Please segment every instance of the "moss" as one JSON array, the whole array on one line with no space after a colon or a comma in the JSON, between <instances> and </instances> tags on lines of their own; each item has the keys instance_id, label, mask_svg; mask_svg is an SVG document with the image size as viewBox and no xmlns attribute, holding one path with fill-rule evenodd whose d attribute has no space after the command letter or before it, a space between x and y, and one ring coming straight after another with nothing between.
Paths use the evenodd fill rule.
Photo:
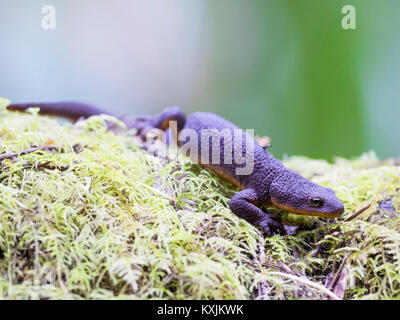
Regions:
<instances>
[{"instance_id":1,"label":"moss","mask_svg":"<svg viewBox=\"0 0 400 320\"><path fill-rule=\"evenodd\" d=\"M6 101L0 101L0 153L3 158L0 163L0 298L13 299L260 299L327 299L323 288L328 278L336 275L341 264L340 272L347 275L344 299L393 299L399 297L400 285L399 215L400 205L400 169L393 160L381 161L371 152L353 160L335 159L333 163L293 156L283 161L288 167L323 185L333 188L344 202L346 210L343 218L333 221L283 213L284 222L298 227L295 235L264 238L258 229L232 214L228 207L229 199L236 191L234 187L181 156L169 162L142 149L141 144L118 120L104 116L96 116L75 125L39 115L35 109L25 114L5 111ZM368 203L372 206L356 218L349 221L343 221ZM123 129L117 134L107 130L106 121L115 123Z\"/></svg>"}]
</instances>

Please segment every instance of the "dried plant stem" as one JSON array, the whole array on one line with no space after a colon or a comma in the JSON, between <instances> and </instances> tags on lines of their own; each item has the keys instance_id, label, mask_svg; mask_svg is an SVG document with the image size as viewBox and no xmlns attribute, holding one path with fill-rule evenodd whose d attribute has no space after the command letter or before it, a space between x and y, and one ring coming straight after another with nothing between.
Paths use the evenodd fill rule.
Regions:
<instances>
[{"instance_id":1,"label":"dried plant stem","mask_svg":"<svg viewBox=\"0 0 400 320\"><path fill-rule=\"evenodd\" d=\"M265 264L265 239L261 231L258 232L259 238L259 260L262 266L263 265ZM264 296L265 296L267 287L267 282L264 280L263 280L258 283L258 297L261 297L262 300Z\"/></svg>"},{"instance_id":2,"label":"dried plant stem","mask_svg":"<svg viewBox=\"0 0 400 320\"><path fill-rule=\"evenodd\" d=\"M169 197L169 196L154 188L143 183L139 181L137 183L146 188L164 197L170 201L175 202L177 202L177 200L171 197Z\"/></svg>"},{"instance_id":3,"label":"dried plant stem","mask_svg":"<svg viewBox=\"0 0 400 320\"><path fill-rule=\"evenodd\" d=\"M2 161L6 159L12 159L21 155L31 153L36 151L41 150L47 151L56 149L56 147L52 146L46 146L42 147L33 147L29 149L21 151L20 153L13 153L5 154L0 156L0 161Z\"/></svg>"},{"instance_id":4,"label":"dried plant stem","mask_svg":"<svg viewBox=\"0 0 400 320\"><path fill-rule=\"evenodd\" d=\"M348 261L347 260L351 253L350 253L346 255L341 263L341 265L339 267L335 277L331 283L327 288L329 290L330 290L335 287L338 280L340 276L346 261Z\"/></svg>"},{"instance_id":5,"label":"dried plant stem","mask_svg":"<svg viewBox=\"0 0 400 320\"><path fill-rule=\"evenodd\" d=\"M368 205L362 208L350 216L345 219L344 218L344 222L346 222L350 221L354 219L368 209L371 205L371 203L368 204Z\"/></svg>"},{"instance_id":6,"label":"dried plant stem","mask_svg":"<svg viewBox=\"0 0 400 320\"><path fill-rule=\"evenodd\" d=\"M336 294L329 290L325 287L317 283L311 281L305 278L297 276L290 274L279 272L269 272L268 274L276 275L295 281L300 282L307 286L315 289L320 291L328 296L334 300L341 300Z\"/></svg>"}]
</instances>

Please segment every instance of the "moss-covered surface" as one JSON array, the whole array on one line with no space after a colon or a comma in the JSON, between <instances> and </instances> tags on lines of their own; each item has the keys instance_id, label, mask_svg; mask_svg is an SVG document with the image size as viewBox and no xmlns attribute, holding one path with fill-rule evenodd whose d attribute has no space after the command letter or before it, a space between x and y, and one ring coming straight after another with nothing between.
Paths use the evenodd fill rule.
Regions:
<instances>
[{"instance_id":1,"label":"moss-covered surface","mask_svg":"<svg viewBox=\"0 0 400 320\"><path fill-rule=\"evenodd\" d=\"M264 238L259 230L231 213L227 204L236 189L182 156L168 162L144 150L131 132L123 130L117 134L106 130L105 120L114 120L103 116L93 117L74 125L38 115L34 109L29 115L5 111L3 102L0 117L0 299L108 299L112 298L155 299L323 299L331 298L358 299L400 298L400 168L393 160L379 161L372 152L354 160L336 159L332 165L324 161L293 157L283 160L286 165L316 182L334 189L346 208L343 218L333 221L282 213L283 219L296 234ZM350 221L343 221L368 204L370 208ZM335 284L329 288L328 280L333 278Z\"/></svg>"}]
</instances>

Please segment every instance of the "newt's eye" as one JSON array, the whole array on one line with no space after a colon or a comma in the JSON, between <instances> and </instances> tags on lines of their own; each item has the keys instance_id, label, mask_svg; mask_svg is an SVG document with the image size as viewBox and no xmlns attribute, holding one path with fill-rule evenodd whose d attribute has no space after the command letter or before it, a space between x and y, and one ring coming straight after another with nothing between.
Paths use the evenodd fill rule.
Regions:
<instances>
[{"instance_id":1,"label":"newt's eye","mask_svg":"<svg viewBox=\"0 0 400 320\"><path fill-rule=\"evenodd\" d=\"M318 208L323 206L324 202L322 198L318 197L313 197L309 199L309 205L314 208Z\"/></svg>"}]
</instances>

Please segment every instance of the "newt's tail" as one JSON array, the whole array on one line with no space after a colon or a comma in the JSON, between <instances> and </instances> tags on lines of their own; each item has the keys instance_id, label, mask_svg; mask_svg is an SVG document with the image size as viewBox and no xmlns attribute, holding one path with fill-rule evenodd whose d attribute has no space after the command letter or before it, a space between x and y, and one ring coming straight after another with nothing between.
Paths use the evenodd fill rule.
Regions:
<instances>
[{"instance_id":1,"label":"newt's tail","mask_svg":"<svg viewBox=\"0 0 400 320\"><path fill-rule=\"evenodd\" d=\"M93 106L81 103L71 102L51 102L47 103L30 103L10 104L7 108L8 110L19 111L24 111L29 108L34 107L40 108L39 114L48 115L66 118L76 121L80 118L87 118L91 116L96 115L105 114L115 116L115 115L109 112Z\"/></svg>"}]
</instances>

